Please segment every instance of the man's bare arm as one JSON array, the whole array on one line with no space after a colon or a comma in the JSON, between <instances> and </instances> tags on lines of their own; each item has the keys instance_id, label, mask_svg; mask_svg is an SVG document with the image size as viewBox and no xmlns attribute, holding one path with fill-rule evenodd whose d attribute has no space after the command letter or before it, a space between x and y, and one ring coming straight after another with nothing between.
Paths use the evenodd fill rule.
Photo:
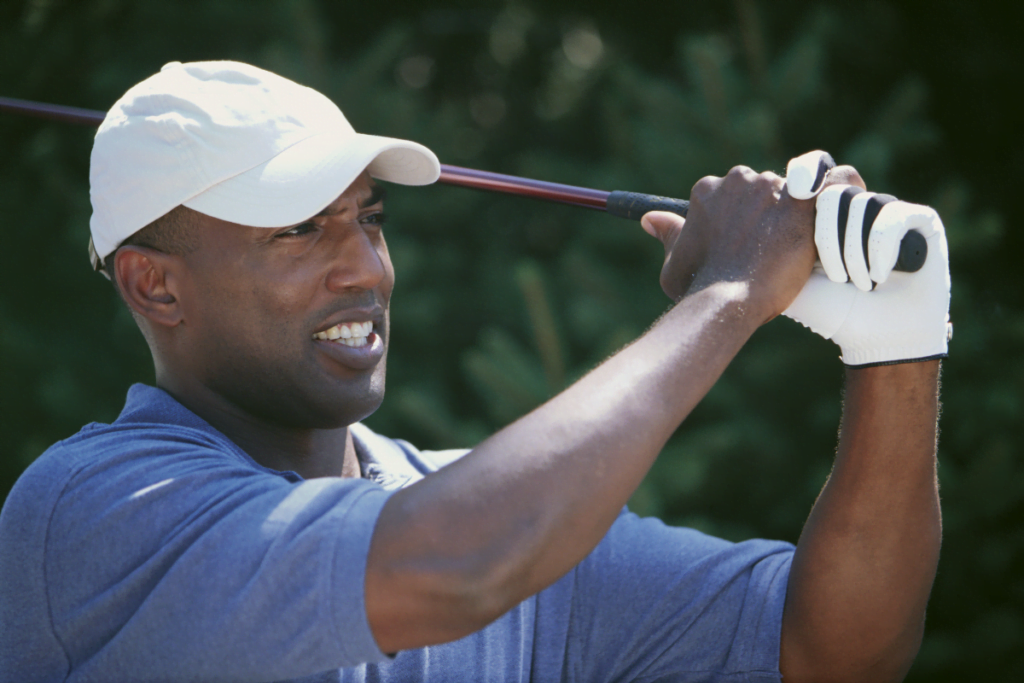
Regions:
<instances>
[{"instance_id":1,"label":"man's bare arm","mask_svg":"<svg viewBox=\"0 0 1024 683\"><path fill-rule=\"evenodd\" d=\"M366 578L367 613L380 648L393 651L453 640L478 630L526 598L556 581L587 555L603 537L673 431L703 397L755 328L787 307L807 279L814 261L812 204L789 199L778 176L736 168L724 179L704 178L693 190L685 231L680 218L654 231L667 247L661 284L679 303L645 335L557 397L484 442L458 462L395 494L383 508L371 545Z\"/></svg>"},{"instance_id":2,"label":"man's bare arm","mask_svg":"<svg viewBox=\"0 0 1024 683\"><path fill-rule=\"evenodd\" d=\"M392 651L457 639L485 626L522 600L550 585L584 558L603 537L676 427L706 393L757 325L743 311L745 287L722 283L683 300L644 336L551 401L494 435L456 463L393 496L382 512L371 546L366 588L370 624L381 648Z\"/></svg>"},{"instance_id":3,"label":"man's bare arm","mask_svg":"<svg viewBox=\"0 0 1024 683\"><path fill-rule=\"evenodd\" d=\"M834 468L805 525L792 564L782 629L781 672L788 681L902 681L919 648L923 631L925 611L939 557L941 522L936 474L936 436L939 361L923 362L848 370L840 440Z\"/></svg>"}]
</instances>

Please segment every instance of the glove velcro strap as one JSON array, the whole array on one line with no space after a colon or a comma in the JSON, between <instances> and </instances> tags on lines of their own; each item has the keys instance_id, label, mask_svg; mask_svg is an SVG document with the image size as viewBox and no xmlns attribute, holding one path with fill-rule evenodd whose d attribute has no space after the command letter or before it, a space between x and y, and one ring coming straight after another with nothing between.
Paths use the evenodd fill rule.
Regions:
<instances>
[{"instance_id":1,"label":"glove velcro strap","mask_svg":"<svg viewBox=\"0 0 1024 683\"><path fill-rule=\"evenodd\" d=\"M923 362L928 361L944 359L948 357L948 352L929 356L917 358L913 358L876 362L861 364L853 364L843 363L847 368L854 369L861 369L884 366Z\"/></svg>"}]
</instances>

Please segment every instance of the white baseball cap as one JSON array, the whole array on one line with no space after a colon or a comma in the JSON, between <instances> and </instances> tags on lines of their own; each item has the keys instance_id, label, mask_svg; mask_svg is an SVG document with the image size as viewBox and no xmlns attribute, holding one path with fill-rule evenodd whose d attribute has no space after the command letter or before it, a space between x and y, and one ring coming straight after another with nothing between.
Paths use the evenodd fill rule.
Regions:
<instances>
[{"instance_id":1,"label":"white baseball cap","mask_svg":"<svg viewBox=\"0 0 1024 683\"><path fill-rule=\"evenodd\" d=\"M91 155L90 192L92 205L90 253L95 268L128 237L181 204L221 220L257 227L280 227L301 222L325 208L366 169L374 178L407 185L425 185L437 181L441 169L436 155L424 146L410 141L356 133L337 106L319 92L257 67L232 61L169 63L158 73L132 87L112 107L97 131Z\"/></svg>"}]
</instances>

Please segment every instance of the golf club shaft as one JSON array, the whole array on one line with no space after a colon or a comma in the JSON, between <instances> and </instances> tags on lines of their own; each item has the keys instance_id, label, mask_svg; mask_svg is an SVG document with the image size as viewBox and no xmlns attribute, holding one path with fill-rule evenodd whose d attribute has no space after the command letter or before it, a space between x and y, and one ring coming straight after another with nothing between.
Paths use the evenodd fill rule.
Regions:
<instances>
[{"instance_id":1,"label":"golf club shaft","mask_svg":"<svg viewBox=\"0 0 1024 683\"><path fill-rule=\"evenodd\" d=\"M488 191L529 197L576 206L608 211L616 215L637 219L648 210L660 209L674 211L685 216L687 201L673 200L635 193L611 192L537 180L450 165L442 163L439 183ZM78 124L97 126L104 120L105 113L100 111L0 97L0 110L7 110L38 117Z\"/></svg>"},{"instance_id":2,"label":"golf club shaft","mask_svg":"<svg viewBox=\"0 0 1024 683\"><path fill-rule=\"evenodd\" d=\"M85 125L98 126L104 119L106 113L95 110L23 100L12 98L0 97L0 111L11 111L24 114L38 118L45 118L65 122Z\"/></svg>"},{"instance_id":3,"label":"golf club shaft","mask_svg":"<svg viewBox=\"0 0 1024 683\"><path fill-rule=\"evenodd\" d=\"M605 191L526 178L442 164L438 182L463 187L528 197L575 206L603 210L620 217L638 220L644 213L654 210L672 211L685 217L689 201L638 193L617 191Z\"/></svg>"},{"instance_id":4,"label":"golf club shaft","mask_svg":"<svg viewBox=\"0 0 1024 683\"><path fill-rule=\"evenodd\" d=\"M686 217L689 204L686 200L622 191L604 191L449 165L441 163L440 183L493 192L522 196L570 205L606 211L612 215L637 221L644 213L655 210L670 211ZM6 110L38 117L79 124L97 126L103 121L106 113L95 110L0 97L0 111ZM918 270L924 263L927 253L927 243L918 232L910 232L900 245L900 253L895 269L910 272Z\"/></svg>"},{"instance_id":5,"label":"golf club shaft","mask_svg":"<svg viewBox=\"0 0 1024 683\"><path fill-rule=\"evenodd\" d=\"M488 191L530 197L560 203L607 211L610 192L466 168L442 163L439 183ZM6 110L43 118L78 124L98 126L105 117L104 112L74 107L34 102L10 98L0 97L0 110Z\"/></svg>"}]
</instances>

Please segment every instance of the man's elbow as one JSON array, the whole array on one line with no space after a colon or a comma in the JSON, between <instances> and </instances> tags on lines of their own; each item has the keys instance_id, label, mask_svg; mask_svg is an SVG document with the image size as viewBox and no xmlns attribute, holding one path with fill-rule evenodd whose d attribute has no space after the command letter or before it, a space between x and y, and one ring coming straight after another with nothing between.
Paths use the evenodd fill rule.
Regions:
<instances>
[{"instance_id":1,"label":"man's elbow","mask_svg":"<svg viewBox=\"0 0 1024 683\"><path fill-rule=\"evenodd\" d=\"M879 643L874 638L833 640L815 639L813 643L801 644L784 638L780 658L780 669L785 683L895 683L904 680L912 665L920 648L923 632L923 627Z\"/></svg>"},{"instance_id":2,"label":"man's elbow","mask_svg":"<svg viewBox=\"0 0 1024 683\"><path fill-rule=\"evenodd\" d=\"M480 557L463 557L460 562L448 557L445 562L409 563L397 569L373 572L367 575L367 609L372 629L383 651L397 651L454 641L480 630L501 617L527 596L522 594L521 577L509 571L505 564Z\"/></svg>"}]
</instances>

